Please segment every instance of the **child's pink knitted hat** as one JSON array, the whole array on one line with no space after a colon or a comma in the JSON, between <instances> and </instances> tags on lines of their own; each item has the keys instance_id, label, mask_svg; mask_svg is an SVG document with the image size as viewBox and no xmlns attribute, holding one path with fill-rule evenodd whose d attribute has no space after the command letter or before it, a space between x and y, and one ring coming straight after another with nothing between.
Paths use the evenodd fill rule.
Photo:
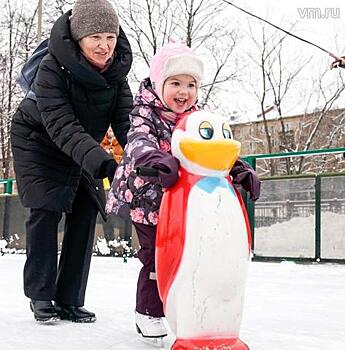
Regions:
<instances>
[{"instance_id":1,"label":"child's pink knitted hat","mask_svg":"<svg viewBox=\"0 0 345 350\"><path fill-rule=\"evenodd\" d=\"M200 58L196 56L192 49L183 44L170 42L163 46L152 58L150 66L150 79L154 90L164 105L163 94L163 86L166 79L175 75L184 74L192 76L196 81L199 88L203 73L203 63Z\"/></svg>"}]
</instances>

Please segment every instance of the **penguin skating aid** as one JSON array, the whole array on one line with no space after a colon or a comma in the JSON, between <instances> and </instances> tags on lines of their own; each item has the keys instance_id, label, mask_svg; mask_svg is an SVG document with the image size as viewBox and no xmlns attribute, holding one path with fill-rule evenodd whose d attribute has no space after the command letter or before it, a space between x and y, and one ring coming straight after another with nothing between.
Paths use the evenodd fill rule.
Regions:
<instances>
[{"instance_id":1,"label":"penguin skating aid","mask_svg":"<svg viewBox=\"0 0 345 350\"><path fill-rule=\"evenodd\" d=\"M198 111L190 114L178 123L172 137L172 153L180 162L180 177L175 186L165 192L160 211L156 242L156 266L158 287L167 320L177 339L171 349L215 349L248 350L248 346L239 339L239 332L242 314L246 278L250 249L250 236L248 220L242 200L228 176L229 172L240 154L240 143L233 140L229 124L219 115L204 111Z\"/></svg>"}]
</instances>

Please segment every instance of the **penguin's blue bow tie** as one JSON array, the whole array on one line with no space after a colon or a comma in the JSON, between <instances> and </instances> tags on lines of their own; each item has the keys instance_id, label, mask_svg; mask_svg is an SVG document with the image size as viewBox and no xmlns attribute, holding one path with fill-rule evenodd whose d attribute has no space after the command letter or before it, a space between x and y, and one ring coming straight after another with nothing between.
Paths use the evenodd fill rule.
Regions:
<instances>
[{"instance_id":1,"label":"penguin's blue bow tie","mask_svg":"<svg viewBox=\"0 0 345 350\"><path fill-rule=\"evenodd\" d=\"M197 184L198 187L205 191L209 193L211 193L218 187L229 188L229 190L233 192L233 190L229 184L227 179L223 177L203 177Z\"/></svg>"}]
</instances>

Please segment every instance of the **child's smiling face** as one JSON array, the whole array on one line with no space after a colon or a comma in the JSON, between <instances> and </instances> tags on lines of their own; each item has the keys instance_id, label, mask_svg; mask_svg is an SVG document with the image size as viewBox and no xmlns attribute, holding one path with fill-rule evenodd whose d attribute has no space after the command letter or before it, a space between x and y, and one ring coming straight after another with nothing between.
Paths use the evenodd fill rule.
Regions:
<instances>
[{"instance_id":1,"label":"child's smiling face","mask_svg":"<svg viewBox=\"0 0 345 350\"><path fill-rule=\"evenodd\" d=\"M163 88L163 97L164 101L168 108L172 110L175 114L181 114L190 108L195 104L197 97L197 93L198 89L196 80L192 76L184 74L170 76L164 83Z\"/></svg>"}]
</instances>

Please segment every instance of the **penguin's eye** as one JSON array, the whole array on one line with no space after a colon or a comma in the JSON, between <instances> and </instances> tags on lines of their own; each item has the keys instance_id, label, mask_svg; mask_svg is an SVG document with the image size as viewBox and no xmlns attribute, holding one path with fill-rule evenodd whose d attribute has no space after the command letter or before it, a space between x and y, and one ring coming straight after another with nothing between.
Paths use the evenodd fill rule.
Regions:
<instances>
[{"instance_id":1,"label":"penguin's eye","mask_svg":"<svg viewBox=\"0 0 345 350\"><path fill-rule=\"evenodd\" d=\"M223 134L224 138L228 139L232 139L232 134L230 126L228 123L223 123L222 130L223 128Z\"/></svg>"},{"instance_id":2,"label":"penguin's eye","mask_svg":"<svg viewBox=\"0 0 345 350\"><path fill-rule=\"evenodd\" d=\"M214 130L212 126L209 122L205 121L201 123L199 127L199 133L202 138L208 140L212 138L214 134Z\"/></svg>"}]
</instances>

